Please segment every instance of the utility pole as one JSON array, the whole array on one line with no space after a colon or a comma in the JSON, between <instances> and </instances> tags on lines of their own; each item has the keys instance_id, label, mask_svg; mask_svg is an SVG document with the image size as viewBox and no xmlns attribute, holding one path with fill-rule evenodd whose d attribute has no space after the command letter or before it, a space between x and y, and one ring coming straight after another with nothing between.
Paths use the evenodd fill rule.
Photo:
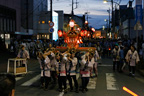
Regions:
<instances>
[{"instance_id":1,"label":"utility pole","mask_svg":"<svg viewBox=\"0 0 144 96\"><path fill-rule=\"evenodd\" d=\"M29 24L28 23L29 19L28 16L29 18L28 13L28 7L29 5L28 0L26 0L26 30L27 34L29 31L29 27L28 29Z\"/></svg>"},{"instance_id":2,"label":"utility pole","mask_svg":"<svg viewBox=\"0 0 144 96\"><path fill-rule=\"evenodd\" d=\"M113 9L113 0L111 0L112 6L112 32L114 35L114 22Z\"/></svg>"},{"instance_id":3,"label":"utility pole","mask_svg":"<svg viewBox=\"0 0 144 96\"><path fill-rule=\"evenodd\" d=\"M53 17L52 12L52 0L50 0L50 20L52 23L52 15ZM52 41L52 33L50 33L50 38Z\"/></svg>"},{"instance_id":4,"label":"utility pole","mask_svg":"<svg viewBox=\"0 0 144 96\"><path fill-rule=\"evenodd\" d=\"M74 10L73 7L74 3L73 0L72 1L72 14L71 12L73 18L74 13L73 10Z\"/></svg>"},{"instance_id":5,"label":"utility pole","mask_svg":"<svg viewBox=\"0 0 144 96\"><path fill-rule=\"evenodd\" d=\"M74 13L74 9L78 8L78 3L80 2L77 2L77 0L76 1L75 3L74 0L72 0L72 12L71 13L73 18ZM76 8L74 8L74 4L76 4Z\"/></svg>"},{"instance_id":6,"label":"utility pole","mask_svg":"<svg viewBox=\"0 0 144 96\"><path fill-rule=\"evenodd\" d=\"M52 23L52 0L50 0L50 20Z\"/></svg>"}]
</instances>

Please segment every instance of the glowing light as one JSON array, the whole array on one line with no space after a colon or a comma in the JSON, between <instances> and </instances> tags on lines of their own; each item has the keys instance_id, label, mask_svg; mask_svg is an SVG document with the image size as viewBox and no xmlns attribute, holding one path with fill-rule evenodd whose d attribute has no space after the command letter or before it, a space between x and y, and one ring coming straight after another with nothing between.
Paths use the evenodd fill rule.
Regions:
<instances>
[{"instance_id":1,"label":"glowing light","mask_svg":"<svg viewBox=\"0 0 144 96\"><path fill-rule=\"evenodd\" d=\"M107 0L103 0L103 3L107 3L108 1Z\"/></svg>"},{"instance_id":2,"label":"glowing light","mask_svg":"<svg viewBox=\"0 0 144 96\"><path fill-rule=\"evenodd\" d=\"M95 32L95 28L91 28L92 31Z\"/></svg>"},{"instance_id":3,"label":"glowing light","mask_svg":"<svg viewBox=\"0 0 144 96\"><path fill-rule=\"evenodd\" d=\"M84 30L84 36L88 35L87 34L87 30Z\"/></svg>"},{"instance_id":4,"label":"glowing light","mask_svg":"<svg viewBox=\"0 0 144 96\"><path fill-rule=\"evenodd\" d=\"M62 37L63 34L61 30L58 30L58 36L61 37Z\"/></svg>"},{"instance_id":5,"label":"glowing light","mask_svg":"<svg viewBox=\"0 0 144 96\"><path fill-rule=\"evenodd\" d=\"M70 27L74 27L75 23L74 24L74 20L71 20L69 23Z\"/></svg>"},{"instance_id":6,"label":"glowing light","mask_svg":"<svg viewBox=\"0 0 144 96\"><path fill-rule=\"evenodd\" d=\"M78 28L76 29L79 31L82 29Z\"/></svg>"},{"instance_id":7,"label":"glowing light","mask_svg":"<svg viewBox=\"0 0 144 96\"><path fill-rule=\"evenodd\" d=\"M81 30L80 34L83 38L84 34L84 30Z\"/></svg>"},{"instance_id":8,"label":"glowing light","mask_svg":"<svg viewBox=\"0 0 144 96\"><path fill-rule=\"evenodd\" d=\"M139 96L124 86L123 89L125 91L134 96Z\"/></svg>"},{"instance_id":9,"label":"glowing light","mask_svg":"<svg viewBox=\"0 0 144 96\"><path fill-rule=\"evenodd\" d=\"M88 24L88 21L85 21L85 24Z\"/></svg>"},{"instance_id":10,"label":"glowing light","mask_svg":"<svg viewBox=\"0 0 144 96\"><path fill-rule=\"evenodd\" d=\"M45 24L45 21L42 21L42 24Z\"/></svg>"}]
</instances>

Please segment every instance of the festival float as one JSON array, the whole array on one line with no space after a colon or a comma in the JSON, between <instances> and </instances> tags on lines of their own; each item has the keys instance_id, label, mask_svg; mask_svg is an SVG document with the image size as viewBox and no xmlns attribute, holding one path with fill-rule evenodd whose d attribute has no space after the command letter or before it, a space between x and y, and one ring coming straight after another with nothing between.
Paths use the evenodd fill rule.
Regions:
<instances>
[{"instance_id":1,"label":"festival float","mask_svg":"<svg viewBox=\"0 0 144 96\"><path fill-rule=\"evenodd\" d=\"M64 39L64 41L67 45L67 47L59 46L56 47L56 50L63 51L65 51L69 49L73 49L73 48L77 51L82 51L95 50L95 47L78 47L80 46L78 45L83 43L83 39L81 39L86 37L90 38L91 36L90 31L86 30L81 30L81 28L79 28L77 24L76 24L74 20L70 20L70 21L67 27L70 29L68 32L63 32L65 31L58 30L58 35L61 39L62 36ZM87 20L86 23L88 23ZM94 30L93 28L92 31Z\"/></svg>"}]
</instances>

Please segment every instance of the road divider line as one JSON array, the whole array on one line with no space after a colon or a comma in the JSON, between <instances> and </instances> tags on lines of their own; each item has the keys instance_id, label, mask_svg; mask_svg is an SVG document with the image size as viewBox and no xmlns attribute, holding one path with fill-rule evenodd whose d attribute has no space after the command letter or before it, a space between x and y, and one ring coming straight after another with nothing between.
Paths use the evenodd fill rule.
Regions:
<instances>
[{"instance_id":1,"label":"road divider line","mask_svg":"<svg viewBox=\"0 0 144 96\"><path fill-rule=\"evenodd\" d=\"M107 90L119 90L118 83L117 85L116 80L114 76L114 73L106 73L106 78Z\"/></svg>"},{"instance_id":2,"label":"road divider line","mask_svg":"<svg viewBox=\"0 0 144 96\"><path fill-rule=\"evenodd\" d=\"M40 79L40 74L38 75L26 82L20 85L23 86L29 86L33 84L35 82Z\"/></svg>"}]
</instances>

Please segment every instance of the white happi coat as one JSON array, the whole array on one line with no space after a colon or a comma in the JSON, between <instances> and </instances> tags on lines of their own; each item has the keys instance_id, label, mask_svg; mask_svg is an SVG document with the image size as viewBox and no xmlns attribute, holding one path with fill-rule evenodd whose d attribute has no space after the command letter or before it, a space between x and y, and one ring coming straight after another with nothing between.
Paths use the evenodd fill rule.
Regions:
<instances>
[{"instance_id":1,"label":"white happi coat","mask_svg":"<svg viewBox=\"0 0 144 96\"><path fill-rule=\"evenodd\" d=\"M39 57L38 60L40 65L41 73L41 77L46 76L46 77L50 77L51 76L50 73L51 64L50 66L50 60L47 56L44 61L44 71L43 69L41 61L41 59Z\"/></svg>"},{"instance_id":2,"label":"white happi coat","mask_svg":"<svg viewBox=\"0 0 144 96\"><path fill-rule=\"evenodd\" d=\"M53 58L54 59L50 60L51 67L51 71L56 71L56 67L57 63L55 56L54 52L53 54L52 52L51 55Z\"/></svg>"},{"instance_id":3,"label":"white happi coat","mask_svg":"<svg viewBox=\"0 0 144 96\"><path fill-rule=\"evenodd\" d=\"M58 73L59 71L60 76L66 76L66 68L67 58L65 57L64 56L61 62L57 62L56 69ZM61 64L60 69L60 73L59 70L59 64Z\"/></svg>"},{"instance_id":4,"label":"white happi coat","mask_svg":"<svg viewBox=\"0 0 144 96\"><path fill-rule=\"evenodd\" d=\"M82 75L82 77L90 77L90 71L93 67L94 62L94 58L92 58L91 61L88 62L88 66L83 72L84 66L85 68L86 60L84 58L81 63L81 68L80 68Z\"/></svg>"},{"instance_id":5,"label":"white happi coat","mask_svg":"<svg viewBox=\"0 0 144 96\"><path fill-rule=\"evenodd\" d=\"M136 66L136 62L140 61L138 53L136 50L133 52L130 50L129 50L126 55L125 59L130 63L130 66Z\"/></svg>"},{"instance_id":6,"label":"white happi coat","mask_svg":"<svg viewBox=\"0 0 144 96\"><path fill-rule=\"evenodd\" d=\"M112 54L114 55L118 54L116 55L119 56L120 49L119 47L117 51L115 48L112 50ZM115 57L114 59L113 57L113 61L119 61L119 59Z\"/></svg>"},{"instance_id":7,"label":"white happi coat","mask_svg":"<svg viewBox=\"0 0 144 96\"><path fill-rule=\"evenodd\" d=\"M29 53L27 50L24 50L23 53L22 58L29 59L30 58ZM17 57L19 57L20 59L21 51L22 51L21 49L18 53ZM26 60L23 60L23 64L26 64Z\"/></svg>"},{"instance_id":8,"label":"white happi coat","mask_svg":"<svg viewBox=\"0 0 144 96\"><path fill-rule=\"evenodd\" d=\"M67 68L67 74L69 74L69 68L70 70L70 75L73 76L71 75L76 75L76 68L77 62L78 62L76 57L75 56L72 60L72 67L70 69L70 64L68 60L66 68Z\"/></svg>"},{"instance_id":9,"label":"white happi coat","mask_svg":"<svg viewBox=\"0 0 144 96\"><path fill-rule=\"evenodd\" d=\"M98 64L97 60L100 58L97 50L95 50L94 61L95 61L94 66L96 68L97 68L97 64Z\"/></svg>"}]
</instances>

